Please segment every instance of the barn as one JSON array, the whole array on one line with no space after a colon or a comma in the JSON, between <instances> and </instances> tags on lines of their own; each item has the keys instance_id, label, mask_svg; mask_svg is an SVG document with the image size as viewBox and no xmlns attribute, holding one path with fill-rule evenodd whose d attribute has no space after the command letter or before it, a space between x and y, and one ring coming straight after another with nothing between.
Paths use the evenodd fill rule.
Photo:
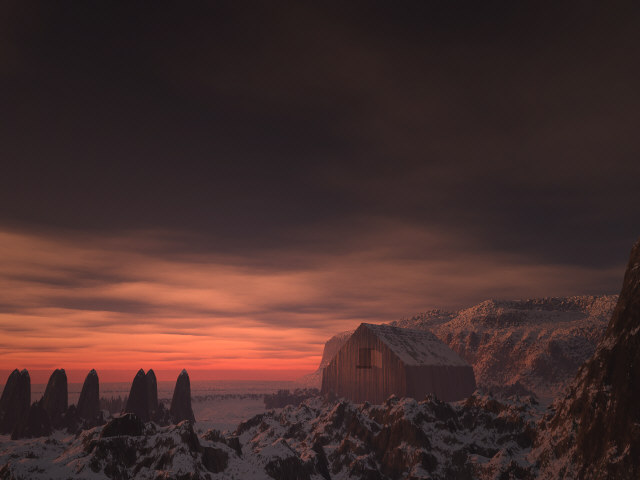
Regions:
<instances>
[{"instance_id":1,"label":"barn","mask_svg":"<svg viewBox=\"0 0 640 480\"><path fill-rule=\"evenodd\" d=\"M457 401L467 397L477 388L472 367L463 359L429 331L400 328L387 325L377 325L362 323L324 369L322 377L322 392L335 394L358 403L366 401L379 405L391 395L421 399L428 394L434 394L443 401Z\"/></svg>"}]
</instances>

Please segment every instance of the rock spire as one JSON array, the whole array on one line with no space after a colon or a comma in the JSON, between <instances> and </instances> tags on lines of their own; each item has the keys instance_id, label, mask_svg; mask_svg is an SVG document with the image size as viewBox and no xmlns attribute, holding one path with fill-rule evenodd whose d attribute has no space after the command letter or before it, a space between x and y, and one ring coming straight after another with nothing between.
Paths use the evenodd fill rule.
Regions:
<instances>
[{"instance_id":1,"label":"rock spire","mask_svg":"<svg viewBox=\"0 0 640 480\"><path fill-rule=\"evenodd\" d=\"M191 402L191 397L190 380L187 371L183 369L177 379L171 404L170 409L171 418L174 423L178 423L184 420L190 420L191 422L195 422L195 417L193 413Z\"/></svg>"}]
</instances>

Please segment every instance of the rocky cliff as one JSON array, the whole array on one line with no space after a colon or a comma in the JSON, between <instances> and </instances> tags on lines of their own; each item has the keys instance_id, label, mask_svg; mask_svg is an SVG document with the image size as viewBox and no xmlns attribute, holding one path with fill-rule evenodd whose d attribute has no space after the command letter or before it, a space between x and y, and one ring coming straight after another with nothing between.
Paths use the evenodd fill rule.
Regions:
<instances>
[{"instance_id":1,"label":"rocky cliff","mask_svg":"<svg viewBox=\"0 0 640 480\"><path fill-rule=\"evenodd\" d=\"M640 389L640 240L633 247L618 301L603 338L593 356L581 367L566 396L555 403L555 414L541 425L538 454L542 478L602 478L635 479L640 478Z\"/></svg>"}]
</instances>

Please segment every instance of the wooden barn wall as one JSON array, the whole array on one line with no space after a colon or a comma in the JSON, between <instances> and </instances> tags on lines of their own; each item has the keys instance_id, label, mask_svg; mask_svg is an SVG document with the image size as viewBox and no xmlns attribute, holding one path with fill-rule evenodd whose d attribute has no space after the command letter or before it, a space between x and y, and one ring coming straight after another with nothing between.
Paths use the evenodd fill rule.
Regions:
<instances>
[{"instance_id":1,"label":"wooden barn wall","mask_svg":"<svg viewBox=\"0 0 640 480\"><path fill-rule=\"evenodd\" d=\"M323 393L332 392L339 396L360 403L366 401L376 404L382 403L392 394L399 396L406 396L406 382L404 365L392 351L374 335L365 328L357 330L323 371L322 388ZM382 358L381 367L365 368L357 368L360 348L371 348L380 352Z\"/></svg>"},{"instance_id":2,"label":"wooden barn wall","mask_svg":"<svg viewBox=\"0 0 640 480\"><path fill-rule=\"evenodd\" d=\"M417 399L421 400L428 394L435 394L441 401L456 401L464 399L471 395L476 388L476 384L473 370L471 366L437 366L410 366L406 367L407 389L407 395Z\"/></svg>"}]
</instances>

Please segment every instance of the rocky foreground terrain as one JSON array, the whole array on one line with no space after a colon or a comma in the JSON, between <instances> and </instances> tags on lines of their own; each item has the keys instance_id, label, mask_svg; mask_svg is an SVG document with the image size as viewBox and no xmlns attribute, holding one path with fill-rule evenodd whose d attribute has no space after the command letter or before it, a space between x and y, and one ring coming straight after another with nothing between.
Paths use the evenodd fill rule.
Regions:
<instances>
[{"instance_id":1,"label":"rocky foreground terrain","mask_svg":"<svg viewBox=\"0 0 640 480\"><path fill-rule=\"evenodd\" d=\"M429 330L473 366L477 384L487 389L499 385L520 383L545 400L551 400L563 391L575 375L581 365L592 356L607 327L617 301L617 295L548 298L508 301L488 300L472 307L455 312L435 310L390 323L394 326ZM317 371L302 379L302 383L312 387L320 384L323 369L353 332L347 331L334 336L326 342L321 363Z\"/></svg>"},{"instance_id":2,"label":"rocky foreground terrain","mask_svg":"<svg viewBox=\"0 0 640 480\"><path fill-rule=\"evenodd\" d=\"M36 439L7 442L0 457L0 479L94 478L139 479L288 479L495 478L505 475L521 478L530 474L532 467L526 458L533 445L537 420L542 412L531 397L500 400L488 395L476 394L463 403L449 404L432 398L419 402L413 399L390 398L382 405L357 405L344 401L314 398L297 405L269 411L240 424L235 432L222 434L214 429L197 436L190 421L164 427L144 422L130 414L76 435L67 435L59 431L44 441Z\"/></svg>"}]
</instances>

